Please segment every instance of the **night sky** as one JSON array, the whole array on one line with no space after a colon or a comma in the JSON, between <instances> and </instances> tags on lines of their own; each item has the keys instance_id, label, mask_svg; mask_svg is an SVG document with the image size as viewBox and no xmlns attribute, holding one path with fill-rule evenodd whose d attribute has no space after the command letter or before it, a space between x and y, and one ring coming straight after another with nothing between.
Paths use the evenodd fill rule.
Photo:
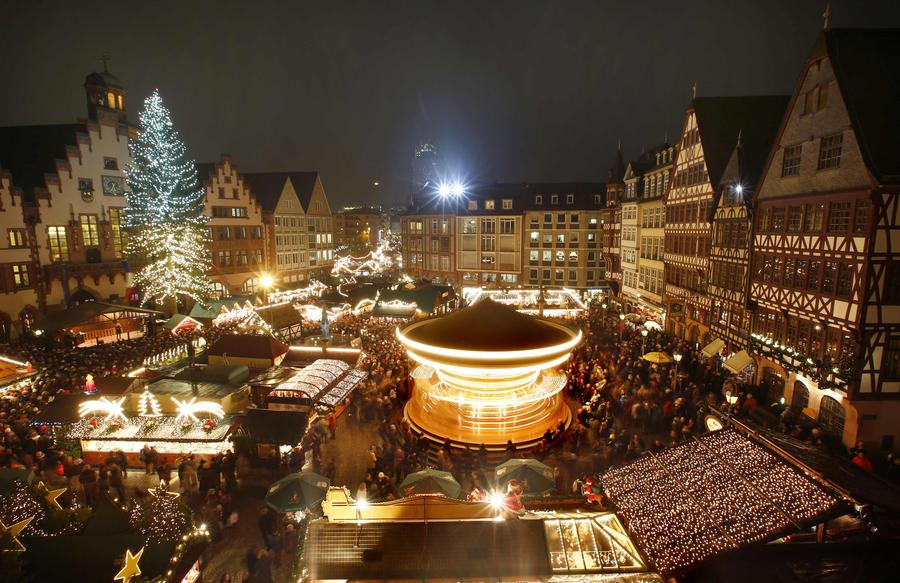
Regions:
<instances>
[{"instance_id":1,"label":"night sky","mask_svg":"<svg viewBox=\"0 0 900 583\"><path fill-rule=\"evenodd\" d=\"M92 70L102 70L100 55L111 55L110 69L129 89L130 118L135 123L142 100L154 87L159 88L194 159L211 162L227 152L244 171L320 170L333 207L353 202L391 203L407 197L413 148L424 139L437 144L450 171L474 182L603 180L620 138L627 158L678 134L694 81L699 95L788 94L821 27L824 0L599 1L389 1L345 2L185 1L23 2L6 0L0 44L0 125L64 123L85 115L83 79ZM839 0L832 2L832 26L900 26L900 1Z\"/></svg>"}]
</instances>

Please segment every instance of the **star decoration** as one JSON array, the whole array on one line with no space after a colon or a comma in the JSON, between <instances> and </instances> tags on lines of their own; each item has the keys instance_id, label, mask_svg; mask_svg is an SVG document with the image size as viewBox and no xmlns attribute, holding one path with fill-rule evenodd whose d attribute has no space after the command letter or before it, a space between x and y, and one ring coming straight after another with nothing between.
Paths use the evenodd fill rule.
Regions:
<instances>
[{"instance_id":1,"label":"star decoration","mask_svg":"<svg viewBox=\"0 0 900 583\"><path fill-rule=\"evenodd\" d=\"M148 490L149 494L155 497L166 496L170 497L174 499L179 497L180 493L168 491L165 487L159 486L161 487Z\"/></svg>"},{"instance_id":2,"label":"star decoration","mask_svg":"<svg viewBox=\"0 0 900 583\"><path fill-rule=\"evenodd\" d=\"M135 577L141 575L141 571L138 565L145 548L143 546L136 554L132 555L130 549L126 549L126 553L124 559L124 563L121 569L114 578L114 582L120 580L124 583L129 583L132 577Z\"/></svg>"},{"instance_id":3,"label":"star decoration","mask_svg":"<svg viewBox=\"0 0 900 583\"><path fill-rule=\"evenodd\" d=\"M56 499L68 489L64 487L59 489L51 490L47 489L46 497L49 503L59 510L63 510L61 506ZM43 482L41 484L43 487Z\"/></svg>"},{"instance_id":4,"label":"star decoration","mask_svg":"<svg viewBox=\"0 0 900 583\"><path fill-rule=\"evenodd\" d=\"M12 549L3 549L18 552L26 550L24 546L18 539L19 534L23 531L34 518L34 516L25 519L8 527L0 520L0 534L9 534L11 538L13 547Z\"/></svg>"}]
</instances>

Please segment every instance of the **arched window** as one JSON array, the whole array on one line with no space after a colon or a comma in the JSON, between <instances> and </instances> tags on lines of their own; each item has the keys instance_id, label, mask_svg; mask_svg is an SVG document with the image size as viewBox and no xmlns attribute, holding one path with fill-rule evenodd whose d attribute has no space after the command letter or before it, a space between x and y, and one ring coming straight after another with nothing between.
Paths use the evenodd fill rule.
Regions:
<instances>
[{"instance_id":1,"label":"arched window","mask_svg":"<svg viewBox=\"0 0 900 583\"><path fill-rule=\"evenodd\" d=\"M845 413L843 408L837 400L831 397L823 396L820 403L820 408L818 416L818 423L826 432L840 437L843 433L845 417Z\"/></svg>"},{"instance_id":2,"label":"arched window","mask_svg":"<svg viewBox=\"0 0 900 583\"><path fill-rule=\"evenodd\" d=\"M793 394L792 394L790 407L792 411L799 413L809 406L809 391L805 384L800 381L796 381L794 385Z\"/></svg>"},{"instance_id":3,"label":"arched window","mask_svg":"<svg viewBox=\"0 0 900 583\"><path fill-rule=\"evenodd\" d=\"M246 280L242 287L242 292L244 293L251 294L256 293L258 283L256 278L251 278Z\"/></svg>"},{"instance_id":4,"label":"arched window","mask_svg":"<svg viewBox=\"0 0 900 583\"><path fill-rule=\"evenodd\" d=\"M785 381L774 369L767 367L763 369L763 383L767 391L767 404L770 405L775 403L779 403L784 396Z\"/></svg>"},{"instance_id":5,"label":"arched window","mask_svg":"<svg viewBox=\"0 0 900 583\"><path fill-rule=\"evenodd\" d=\"M117 105L119 110L124 110L124 106L123 97L120 93L118 96L117 94Z\"/></svg>"},{"instance_id":6,"label":"arched window","mask_svg":"<svg viewBox=\"0 0 900 583\"><path fill-rule=\"evenodd\" d=\"M107 93L107 104L110 109L115 109L116 107L116 103L115 94L111 91Z\"/></svg>"}]
</instances>

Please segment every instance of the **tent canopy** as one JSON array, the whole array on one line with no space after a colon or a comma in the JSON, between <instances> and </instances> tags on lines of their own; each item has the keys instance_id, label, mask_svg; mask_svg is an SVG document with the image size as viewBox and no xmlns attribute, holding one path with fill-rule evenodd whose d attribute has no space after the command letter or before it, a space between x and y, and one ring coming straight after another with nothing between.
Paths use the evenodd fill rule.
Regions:
<instances>
[{"instance_id":1,"label":"tent canopy","mask_svg":"<svg viewBox=\"0 0 900 583\"><path fill-rule=\"evenodd\" d=\"M738 374L744 371L753 361L752 357L748 354L746 350L742 350L727 359L724 363L724 367L733 373Z\"/></svg>"},{"instance_id":2,"label":"tent canopy","mask_svg":"<svg viewBox=\"0 0 900 583\"><path fill-rule=\"evenodd\" d=\"M105 319L111 321L147 316L160 316L164 314L159 311L136 307L96 301L82 303L66 310L49 315L35 325L35 329L42 330L46 334L52 336L59 332L75 326Z\"/></svg>"},{"instance_id":3,"label":"tent canopy","mask_svg":"<svg viewBox=\"0 0 900 583\"><path fill-rule=\"evenodd\" d=\"M707 357L711 357L717 354L724 348L725 344L722 340L717 338L705 346L701 351L703 355Z\"/></svg>"}]
</instances>

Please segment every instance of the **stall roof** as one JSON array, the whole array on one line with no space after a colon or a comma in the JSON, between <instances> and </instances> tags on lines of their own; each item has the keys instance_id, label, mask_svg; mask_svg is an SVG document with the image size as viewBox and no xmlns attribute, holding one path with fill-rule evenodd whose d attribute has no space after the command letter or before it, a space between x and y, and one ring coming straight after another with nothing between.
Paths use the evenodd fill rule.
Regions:
<instances>
[{"instance_id":1,"label":"stall roof","mask_svg":"<svg viewBox=\"0 0 900 583\"><path fill-rule=\"evenodd\" d=\"M725 344L722 340L717 338L715 339L704 347L701 352L707 357L711 357L717 354L724 348Z\"/></svg>"},{"instance_id":2,"label":"stall roof","mask_svg":"<svg viewBox=\"0 0 900 583\"><path fill-rule=\"evenodd\" d=\"M275 359L289 351L288 346L269 335L249 334L235 334L223 336L207 349L206 354L210 356L231 356L237 358Z\"/></svg>"},{"instance_id":3,"label":"stall roof","mask_svg":"<svg viewBox=\"0 0 900 583\"><path fill-rule=\"evenodd\" d=\"M237 304L242 306L247 301L251 301L251 303L255 300L255 296L249 295L244 296L233 296L209 301L205 307L199 303L194 304L189 314L190 317L200 320L206 320L211 321L220 315L222 307L230 310Z\"/></svg>"},{"instance_id":4,"label":"stall roof","mask_svg":"<svg viewBox=\"0 0 900 583\"><path fill-rule=\"evenodd\" d=\"M114 376L107 376L105 377L99 377L95 379L95 387L97 392L104 395L120 395L126 393L134 386L142 381L138 378L134 377Z\"/></svg>"},{"instance_id":5,"label":"stall roof","mask_svg":"<svg viewBox=\"0 0 900 583\"><path fill-rule=\"evenodd\" d=\"M780 457L753 441L731 429L712 432L657 453L650 453L628 464L608 470L602 477L603 487L628 523L635 539L664 575L676 575L716 556L755 544L771 541L790 533L800 531L846 512L847 506L842 500Z\"/></svg>"},{"instance_id":6,"label":"stall roof","mask_svg":"<svg viewBox=\"0 0 900 583\"><path fill-rule=\"evenodd\" d=\"M222 383L234 385L239 385L247 381L249 377L249 368L245 365L205 365L207 366L186 367L172 377L177 380L183 380L216 383Z\"/></svg>"},{"instance_id":7,"label":"stall roof","mask_svg":"<svg viewBox=\"0 0 900 583\"><path fill-rule=\"evenodd\" d=\"M48 335L52 335L60 331L95 319L101 316L107 316L112 318L115 314L125 312L134 315L144 315L161 316L164 312L131 306L96 301L82 303L74 307L49 315L35 325L35 329L42 330Z\"/></svg>"},{"instance_id":8,"label":"stall roof","mask_svg":"<svg viewBox=\"0 0 900 583\"><path fill-rule=\"evenodd\" d=\"M308 421L307 412L261 409L249 409L241 422L240 428L257 442L262 443L282 445L295 445L299 443L305 433Z\"/></svg>"},{"instance_id":9,"label":"stall roof","mask_svg":"<svg viewBox=\"0 0 900 583\"><path fill-rule=\"evenodd\" d=\"M339 523L321 520L311 523L306 553L312 579L372 580L401 579L467 579L472 578L498 580L505 577L549 578L553 573L547 553L543 522L530 520L488 521L420 522L412 523L386 522L366 523L360 527L352 522Z\"/></svg>"},{"instance_id":10,"label":"stall roof","mask_svg":"<svg viewBox=\"0 0 900 583\"><path fill-rule=\"evenodd\" d=\"M740 373L749 365L753 362L752 357L748 354L746 350L742 350L727 359L724 363L724 367L736 374Z\"/></svg>"},{"instance_id":11,"label":"stall roof","mask_svg":"<svg viewBox=\"0 0 900 583\"><path fill-rule=\"evenodd\" d=\"M156 381L149 386L149 390L155 395L160 396L165 395L181 397L196 397L199 399L221 399L235 392L241 388L240 385L214 382L204 382L202 381L194 383L189 380L182 380L167 378L163 378Z\"/></svg>"},{"instance_id":12,"label":"stall roof","mask_svg":"<svg viewBox=\"0 0 900 583\"><path fill-rule=\"evenodd\" d=\"M165 574L170 565L170 559L174 552L175 543L148 543L147 536L128 534L105 536L80 535L28 538L23 556L26 566L25 571L32 581L54 581L62 579L68 582L84 582L111 581L121 567L122 558L127 548L133 552L145 548L139 564L143 577L148 580Z\"/></svg>"},{"instance_id":13,"label":"stall roof","mask_svg":"<svg viewBox=\"0 0 900 583\"><path fill-rule=\"evenodd\" d=\"M249 380L248 384L261 387L274 387L288 380L303 369L286 366L279 366L268 369Z\"/></svg>"},{"instance_id":14,"label":"stall roof","mask_svg":"<svg viewBox=\"0 0 900 583\"><path fill-rule=\"evenodd\" d=\"M202 326L202 323L198 320L188 315L180 314L175 314L166 321L163 325L164 328L168 330L173 331L182 326L192 323L196 326ZM187 321L187 324L184 322Z\"/></svg>"},{"instance_id":15,"label":"stall roof","mask_svg":"<svg viewBox=\"0 0 900 583\"><path fill-rule=\"evenodd\" d=\"M81 392L67 395L63 394L58 395L49 403L42 408L37 415L32 418L32 425L48 425L66 423L79 420L79 416L78 411L80 403L86 399Z\"/></svg>"}]
</instances>

